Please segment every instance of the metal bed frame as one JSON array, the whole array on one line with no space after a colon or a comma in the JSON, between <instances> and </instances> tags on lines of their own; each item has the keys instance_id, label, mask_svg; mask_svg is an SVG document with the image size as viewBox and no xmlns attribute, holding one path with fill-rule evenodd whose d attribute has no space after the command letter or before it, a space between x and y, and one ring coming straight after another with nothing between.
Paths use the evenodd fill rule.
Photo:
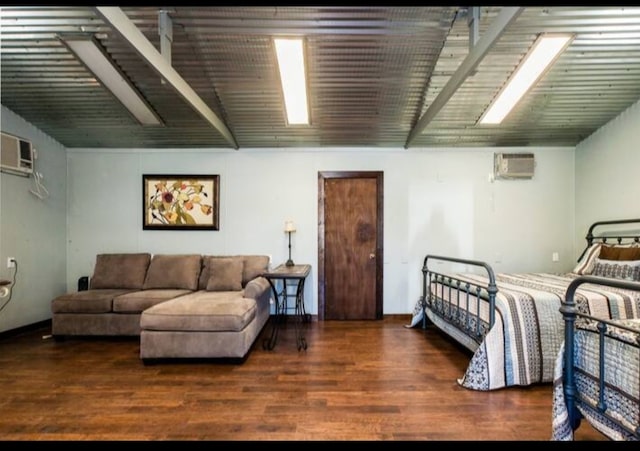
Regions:
<instances>
[{"instance_id":1,"label":"metal bed frame","mask_svg":"<svg viewBox=\"0 0 640 451\"><path fill-rule=\"evenodd\" d=\"M570 283L560 309L565 323L565 345L563 359L563 390L570 426L574 432L579 426L584 417L579 407L583 409L599 421L611 423L636 439L640 439L640 418L626 418L630 427L609 413L607 402L607 393L620 390L605 380L605 370L609 364L615 363L608 361L605 345L605 336L612 340L620 339L606 334L611 326L631 332L634 337L635 343L626 346L635 347L640 355L640 331L616 323L615 321L598 318L582 313L577 309L574 297L577 288L584 283L589 283L636 291L640 292L640 283L622 280L603 278L591 276L580 276ZM598 401L594 407L580 392L575 379L577 370L575 348L576 321L591 321L597 331L598 337L598 373L595 380L596 390ZM640 374L638 374L638 382L640 385Z\"/></svg>"},{"instance_id":2,"label":"metal bed frame","mask_svg":"<svg viewBox=\"0 0 640 451\"><path fill-rule=\"evenodd\" d=\"M422 329L426 328L428 323L427 310L468 337L479 345L495 323L495 298L498 291L495 281L495 273L491 266L483 261L463 259L429 254L424 259L422 270L423 275L422 294L419 300L423 310ZM620 219L594 222L589 228L586 237L587 245L580 256L579 261L590 246L598 242L604 243L613 242L620 244L628 242L640 242L640 230L636 233L623 232L603 232L596 236L593 231L598 227L636 223L640 226L640 219ZM485 285L469 283L461 280L450 274L445 274L429 268L429 262L434 260L463 264L478 268L486 272L489 282ZM483 300L488 302L489 314L488 322L480 318L480 304ZM476 303L475 313L469 312L468 306L471 301ZM440 291L432 290L432 284L438 284ZM448 291L447 296L444 295L445 286Z\"/></svg>"},{"instance_id":3,"label":"metal bed frame","mask_svg":"<svg viewBox=\"0 0 640 451\"><path fill-rule=\"evenodd\" d=\"M495 297L498 290L495 281L495 275L491 266L484 262L480 261L433 255L427 255L424 260L423 269L423 283L421 301L423 311L422 328L427 328L427 317L426 310L428 309L440 318L458 329L474 341L479 344L495 321ZM486 271L489 281L487 285L476 284L461 280L450 274L445 274L429 269L428 264L430 259L464 264L481 268ZM489 324L480 318L480 304L484 299L489 305ZM475 313L470 312L469 307L473 301L476 305ZM440 293L437 288L431 289L431 284L439 284ZM449 291L445 297L444 290ZM464 305L464 309L459 308Z\"/></svg>"}]
</instances>

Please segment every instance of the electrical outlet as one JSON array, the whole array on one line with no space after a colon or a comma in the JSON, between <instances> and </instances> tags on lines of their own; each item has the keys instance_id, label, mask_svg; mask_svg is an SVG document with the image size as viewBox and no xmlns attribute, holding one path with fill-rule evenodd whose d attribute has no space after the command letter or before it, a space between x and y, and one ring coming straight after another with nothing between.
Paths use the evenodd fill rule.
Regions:
<instances>
[{"instance_id":1,"label":"electrical outlet","mask_svg":"<svg viewBox=\"0 0 640 451\"><path fill-rule=\"evenodd\" d=\"M15 261L16 261L14 257L7 257L7 268L11 268L15 267Z\"/></svg>"},{"instance_id":2,"label":"electrical outlet","mask_svg":"<svg viewBox=\"0 0 640 451\"><path fill-rule=\"evenodd\" d=\"M552 261L554 262L558 262L559 260L559 256L558 252L553 252L552 255Z\"/></svg>"}]
</instances>

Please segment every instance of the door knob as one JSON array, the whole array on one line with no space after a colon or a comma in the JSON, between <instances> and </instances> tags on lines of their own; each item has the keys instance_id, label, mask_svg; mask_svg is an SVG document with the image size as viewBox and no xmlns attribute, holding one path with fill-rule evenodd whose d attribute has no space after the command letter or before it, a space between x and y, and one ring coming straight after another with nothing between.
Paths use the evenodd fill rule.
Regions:
<instances>
[{"instance_id":1,"label":"door knob","mask_svg":"<svg viewBox=\"0 0 640 451\"><path fill-rule=\"evenodd\" d=\"M374 253L370 253L369 255L369 259L373 259L375 258L375 254Z\"/></svg>"}]
</instances>

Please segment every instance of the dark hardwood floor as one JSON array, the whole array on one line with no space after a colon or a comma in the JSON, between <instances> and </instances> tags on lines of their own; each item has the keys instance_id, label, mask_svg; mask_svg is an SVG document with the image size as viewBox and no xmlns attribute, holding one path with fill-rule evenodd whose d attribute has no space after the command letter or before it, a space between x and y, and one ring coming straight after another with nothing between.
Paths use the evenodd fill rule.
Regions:
<instances>
[{"instance_id":1,"label":"dark hardwood floor","mask_svg":"<svg viewBox=\"0 0 640 451\"><path fill-rule=\"evenodd\" d=\"M471 354L435 330L405 329L408 317L391 316L379 321L314 321L306 325L307 351L297 351L293 324L286 325L273 352L262 349L262 338L242 364L219 361L166 361L144 366L140 359L137 338L72 338L59 342L42 337L50 332L46 328L0 339L0 440L17 441L63 440L377 440L389 441L456 440L550 440L551 433L552 388L550 384L485 392L470 391L457 385ZM607 440L584 421L576 433L576 440ZM268 325L261 337L267 337Z\"/></svg>"}]
</instances>

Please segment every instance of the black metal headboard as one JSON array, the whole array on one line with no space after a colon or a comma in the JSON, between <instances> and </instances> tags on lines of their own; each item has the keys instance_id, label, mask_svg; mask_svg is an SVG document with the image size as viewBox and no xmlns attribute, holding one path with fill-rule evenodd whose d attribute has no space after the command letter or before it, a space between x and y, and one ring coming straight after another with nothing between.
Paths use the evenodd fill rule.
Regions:
<instances>
[{"instance_id":1,"label":"black metal headboard","mask_svg":"<svg viewBox=\"0 0 640 451\"><path fill-rule=\"evenodd\" d=\"M611 220L594 222L589 228L586 237L587 245L578 259L578 261L581 259L589 247L596 242L600 242L605 243L614 241L618 244L622 244L623 242L633 242L640 243L640 219L624 219L620 220ZM594 229L599 226L605 226L623 224L632 224L634 223L638 224L639 229L622 232L616 231L604 232L599 235L594 235Z\"/></svg>"}]
</instances>

